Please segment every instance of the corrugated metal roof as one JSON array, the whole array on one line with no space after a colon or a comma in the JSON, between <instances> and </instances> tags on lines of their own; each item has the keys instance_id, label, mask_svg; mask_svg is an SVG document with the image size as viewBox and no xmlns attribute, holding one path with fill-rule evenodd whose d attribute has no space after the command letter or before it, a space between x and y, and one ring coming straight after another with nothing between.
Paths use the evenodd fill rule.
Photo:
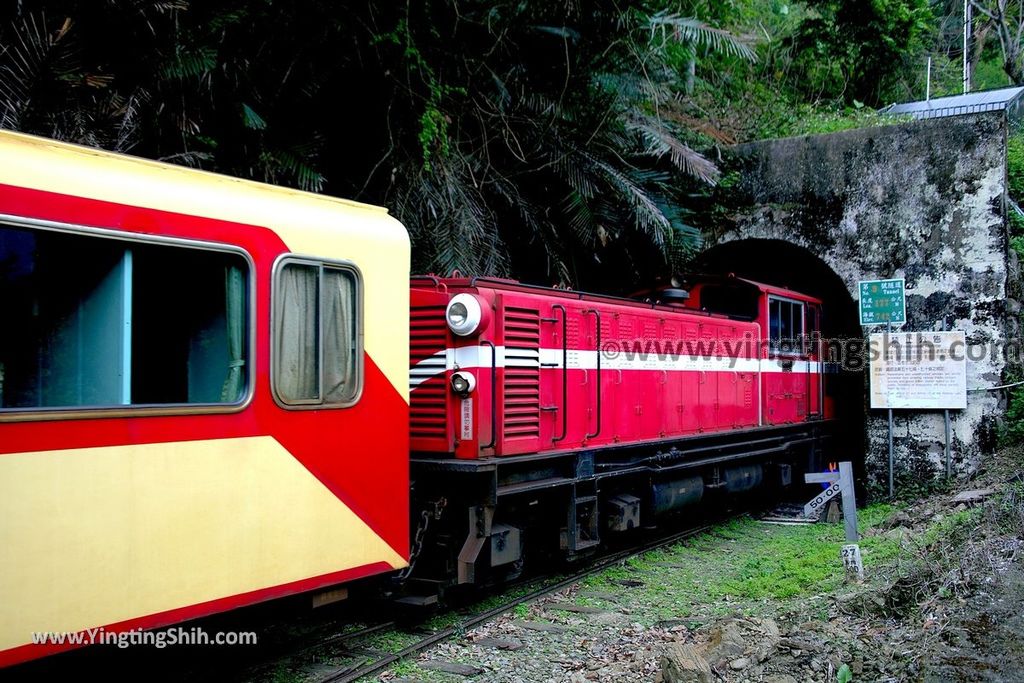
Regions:
<instances>
[{"instance_id":1,"label":"corrugated metal roof","mask_svg":"<svg viewBox=\"0 0 1024 683\"><path fill-rule=\"evenodd\" d=\"M990 111L1001 111L1006 109L1024 93L1024 87L1010 87L1001 89L982 91L953 96L943 97L922 101L894 104L883 109L881 113L909 115L917 119L942 117Z\"/></svg>"}]
</instances>

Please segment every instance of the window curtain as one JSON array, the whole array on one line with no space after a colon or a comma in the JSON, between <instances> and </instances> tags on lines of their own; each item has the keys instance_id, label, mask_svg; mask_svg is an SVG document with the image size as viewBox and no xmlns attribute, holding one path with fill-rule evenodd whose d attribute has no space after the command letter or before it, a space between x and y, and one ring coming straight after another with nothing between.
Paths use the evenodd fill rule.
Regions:
<instances>
[{"instance_id":1,"label":"window curtain","mask_svg":"<svg viewBox=\"0 0 1024 683\"><path fill-rule=\"evenodd\" d=\"M278 280L281 290L277 300L278 306L275 312L278 322L276 326L278 356L276 360L276 388L281 399L290 402L319 399L319 338L317 324L319 296L319 268L295 264L286 264L282 270Z\"/></svg>"},{"instance_id":2,"label":"window curtain","mask_svg":"<svg viewBox=\"0 0 1024 683\"><path fill-rule=\"evenodd\" d=\"M355 372L355 349L354 327L356 311L353 279L349 273L341 270L325 269L324 276L323 314L322 318L324 346L324 403L346 402L351 400L357 383Z\"/></svg>"},{"instance_id":3,"label":"window curtain","mask_svg":"<svg viewBox=\"0 0 1024 683\"><path fill-rule=\"evenodd\" d=\"M234 402L239 399L244 389L245 343L246 313L245 300L245 278L241 269L233 266L228 266L225 270L226 277L225 282L227 342L229 359L227 375L221 393L221 402Z\"/></svg>"}]
</instances>

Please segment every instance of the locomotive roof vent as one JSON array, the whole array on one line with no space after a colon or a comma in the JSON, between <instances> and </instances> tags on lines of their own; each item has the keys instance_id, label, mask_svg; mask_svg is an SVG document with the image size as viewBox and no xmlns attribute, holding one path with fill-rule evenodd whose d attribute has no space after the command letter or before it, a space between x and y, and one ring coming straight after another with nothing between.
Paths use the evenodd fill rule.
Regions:
<instances>
[{"instance_id":1,"label":"locomotive roof vent","mask_svg":"<svg viewBox=\"0 0 1024 683\"><path fill-rule=\"evenodd\" d=\"M680 288L666 288L658 292L658 301L663 304L670 305L682 305L691 297L687 290Z\"/></svg>"}]
</instances>

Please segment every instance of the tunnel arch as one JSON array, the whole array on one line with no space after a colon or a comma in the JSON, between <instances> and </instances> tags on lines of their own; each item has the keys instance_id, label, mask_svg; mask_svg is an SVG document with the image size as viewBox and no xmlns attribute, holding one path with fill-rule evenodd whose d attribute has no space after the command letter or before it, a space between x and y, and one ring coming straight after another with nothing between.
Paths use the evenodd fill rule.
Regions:
<instances>
[{"instance_id":1,"label":"tunnel arch","mask_svg":"<svg viewBox=\"0 0 1024 683\"><path fill-rule=\"evenodd\" d=\"M863 336L857 305L845 281L832 266L808 248L778 238L739 238L719 243L707 249L692 264L692 273L724 274L728 273L767 284L789 288L823 300L822 337L828 340L861 340ZM826 390L834 400L837 419L836 438L827 456L828 460L852 460L862 475L867 445L865 402L866 392L866 372L860 370L838 372L827 375Z\"/></svg>"},{"instance_id":2,"label":"tunnel arch","mask_svg":"<svg viewBox=\"0 0 1024 683\"><path fill-rule=\"evenodd\" d=\"M1020 342L1016 317L1021 289L1017 265L1008 246L1006 211L1006 125L1004 112L990 112L741 144L722 151L731 180L721 194L723 210L708 233L711 245L700 268L735 260L738 268L798 287L821 265L800 257L800 251L772 243L777 240L808 249L844 282L850 297L858 299L858 280L904 279L906 322L896 327L899 332L964 331L970 343L990 350L982 358L966 363L966 407L951 411L948 432L942 410L915 408L894 410L891 439L887 410L864 408L864 436L848 443L866 443L866 480L872 496L889 495L890 452L895 493L943 485L947 442L951 453L950 471L967 473L980 465L983 457L996 449L1005 413L1005 391L1001 388L1014 370L1004 350ZM840 315L838 323L853 330L852 316ZM866 327L853 337L876 331L880 328Z\"/></svg>"}]
</instances>

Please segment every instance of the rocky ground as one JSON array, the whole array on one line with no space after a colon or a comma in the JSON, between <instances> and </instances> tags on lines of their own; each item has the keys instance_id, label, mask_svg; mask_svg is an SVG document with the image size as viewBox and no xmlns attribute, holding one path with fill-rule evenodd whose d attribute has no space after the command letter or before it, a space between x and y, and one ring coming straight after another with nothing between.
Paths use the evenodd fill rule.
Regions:
<instances>
[{"instance_id":1,"label":"rocky ground","mask_svg":"<svg viewBox=\"0 0 1024 683\"><path fill-rule=\"evenodd\" d=\"M873 506L859 512L865 581L848 579L838 559L843 539L842 524L773 525L752 519L736 521L679 546L634 559L564 591L496 619L379 676L381 681L607 681L824 683L854 681L1024 681L1024 549L1024 449L1010 449L955 490L902 506Z\"/></svg>"}]
</instances>

